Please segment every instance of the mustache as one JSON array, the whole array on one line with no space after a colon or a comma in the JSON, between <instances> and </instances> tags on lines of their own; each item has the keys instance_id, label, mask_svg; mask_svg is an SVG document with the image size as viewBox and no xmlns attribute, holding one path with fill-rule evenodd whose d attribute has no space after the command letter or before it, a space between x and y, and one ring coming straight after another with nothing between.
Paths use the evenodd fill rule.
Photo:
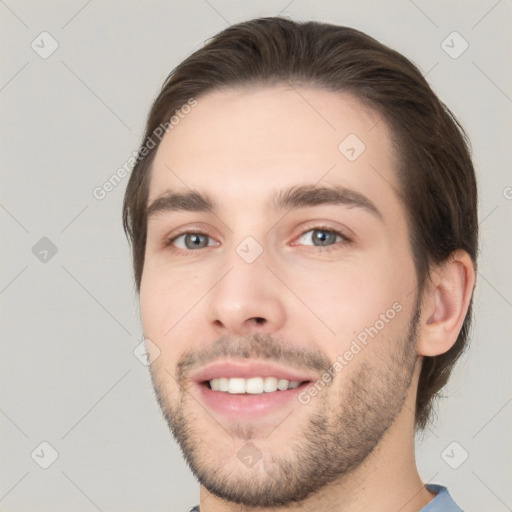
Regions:
<instances>
[{"instance_id":1,"label":"mustache","mask_svg":"<svg viewBox=\"0 0 512 512\"><path fill-rule=\"evenodd\" d=\"M245 337L222 336L210 345L205 347L190 349L183 354L176 367L176 381L182 385L189 375L195 368L217 360L221 358L239 358L265 360L287 365L297 369L315 370L322 374L330 368L331 362L327 356L319 350L311 347L300 349L280 339L265 333L254 333Z\"/></svg>"}]
</instances>

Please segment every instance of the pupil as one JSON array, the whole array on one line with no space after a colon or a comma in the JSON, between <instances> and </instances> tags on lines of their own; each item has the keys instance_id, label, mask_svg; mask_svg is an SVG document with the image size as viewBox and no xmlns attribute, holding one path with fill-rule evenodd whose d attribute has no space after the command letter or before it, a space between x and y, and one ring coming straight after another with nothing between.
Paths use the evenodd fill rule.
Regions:
<instances>
[{"instance_id":1,"label":"pupil","mask_svg":"<svg viewBox=\"0 0 512 512\"><path fill-rule=\"evenodd\" d=\"M315 231L315 235L314 238L315 242L320 242L316 245L329 245L329 244L334 242L335 240L335 234L327 231Z\"/></svg>"},{"instance_id":2,"label":"pupil","mask_svg":"<svg viewBox=\"0 0 512 512\"><path fill-rule=\"evenodd\" d=\"M191 234L186 237L185 241L185 245L189 248L193 248L202 247L206 246L205 242L206 240L206 236L204 235L195 234Z\"/></svg>"}]
</instances>

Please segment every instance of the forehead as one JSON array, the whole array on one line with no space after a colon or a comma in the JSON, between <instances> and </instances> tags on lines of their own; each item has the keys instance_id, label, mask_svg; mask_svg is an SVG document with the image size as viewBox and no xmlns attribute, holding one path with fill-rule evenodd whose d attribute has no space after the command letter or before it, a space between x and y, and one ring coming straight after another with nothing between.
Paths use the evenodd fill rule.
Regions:
<instances>
[{"instance_id":1,"label":"forehead","mask_svg":"<svg viewBox=\"0 0 512 512\"><path fill-rule=\"evenodd\" d=\"M385 211L387 202L397 202L398 181L396 177L396 161L388 128L376 112L367 108L351 95L322 89L282 85L269 87L227 89L210 93L197 99L197 105L187 114L163 137L153 163L148 202L170 190L185 191L192 190L205 191L217 198L220 204L236 200L255 202L266 199L268 195L295 185L316 184L344 186L378 199Z\"/></svg>"}]
</instances>

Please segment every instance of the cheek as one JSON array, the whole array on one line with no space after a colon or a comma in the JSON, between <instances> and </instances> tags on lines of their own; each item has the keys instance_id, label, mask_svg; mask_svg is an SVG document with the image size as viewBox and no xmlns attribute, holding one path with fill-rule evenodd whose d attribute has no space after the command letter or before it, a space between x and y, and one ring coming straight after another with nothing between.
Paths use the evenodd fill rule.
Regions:
<instances>
[{"instance_id":1,"label":"cheek","mask_svg":"<svg viewBox=\"0 0 512 512\"><path fill-rule=\"evenodd\" d=\"M394 321L397 311L405 310L414 299L414 294L410 293L415 287L414 270L411 262L394 259L383 251L370 259L362 256L356 260L348 262L333 263L321 271L300 273L295 276L289 276L290 282L294 282L294 291L303 304L297 304L296 315L302 307L302 313L296 317L304 319L304 304L314 314L310 316L309 328L318 333L323 333L332 339L338 350L350 343L352 339L377 323L377 329L385 322L385 331L391 332L390 325L401 323ZM385 315L384 321L380 316Z\"/></svg>"},{"instance_id":2,"label":"cheek","mask_svg":"<svg viewBox=\"0 0 512 512\"><path fill-rule=\"evenodd\" d=\"M185 324L187 319L192 316L200 300L208 291L210 281L205 278L204 272L200 274L196 271L179 269L160 264L151 263L145 269L141 279L140 296L140 309L142 323L145 335L149 338L154 338L160 345L167 345L174 334ZM215 277L213 270L209 275Z\"/></svg>"},{"instance_id":3,"label":"cheek","mask_svg":"<svg viewBox=\"0 0 512 512\"><path fill-rule=\"evenodd\" d=\"M172 325L172 318L169 317L169 312L175 311L177 299L176 294L168 293L168 290L173 289L172 284L166 274L150 267L147 267L144 272L141 280L140 295L140 310L142 323L145 335L156 342L162 339L166 332Z\"/></svg>"},{"instance_id":4,"label":"cheek","mask_svg":"<svg viewBox=\"0 0 512 512\"><path fill-rule=\"evenodd\" d=\"M164 368L170 369L174 367L174 359L176 351L169 341L169 334L166 334L176 321L170 316L169 312L176 310L176 304L177 298L171 294L166 293L167 286L162 279L158 280L150 279L148 274L141 279L140 300L140 305L141 321L145 338L151 341L148 347L157 347L152 349L158 356L151 365L151 370L154 376L165 376Z\"/></svg>"}]
</instances>

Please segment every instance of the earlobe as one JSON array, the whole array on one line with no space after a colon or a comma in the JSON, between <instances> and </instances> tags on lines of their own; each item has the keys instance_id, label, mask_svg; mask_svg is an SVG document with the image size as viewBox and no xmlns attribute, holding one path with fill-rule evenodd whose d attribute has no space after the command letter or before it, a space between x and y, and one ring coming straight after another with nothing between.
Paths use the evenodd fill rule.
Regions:
<instances>
[{"instance_id":1,"label":"earlobe","mask_svg":"<svg viewBox=\"0 0 512 512\"><path fill-rule=\"evenodd\" d=\"M475 284L475 271L473 262L468 253L462 250L458 250L453 253L448 260L432 271L430 281L426 286L423 294L422 309L418 342L418 356L435 356L447 352L456 341L467 313Z\"/></svg>"}]
</instances>

